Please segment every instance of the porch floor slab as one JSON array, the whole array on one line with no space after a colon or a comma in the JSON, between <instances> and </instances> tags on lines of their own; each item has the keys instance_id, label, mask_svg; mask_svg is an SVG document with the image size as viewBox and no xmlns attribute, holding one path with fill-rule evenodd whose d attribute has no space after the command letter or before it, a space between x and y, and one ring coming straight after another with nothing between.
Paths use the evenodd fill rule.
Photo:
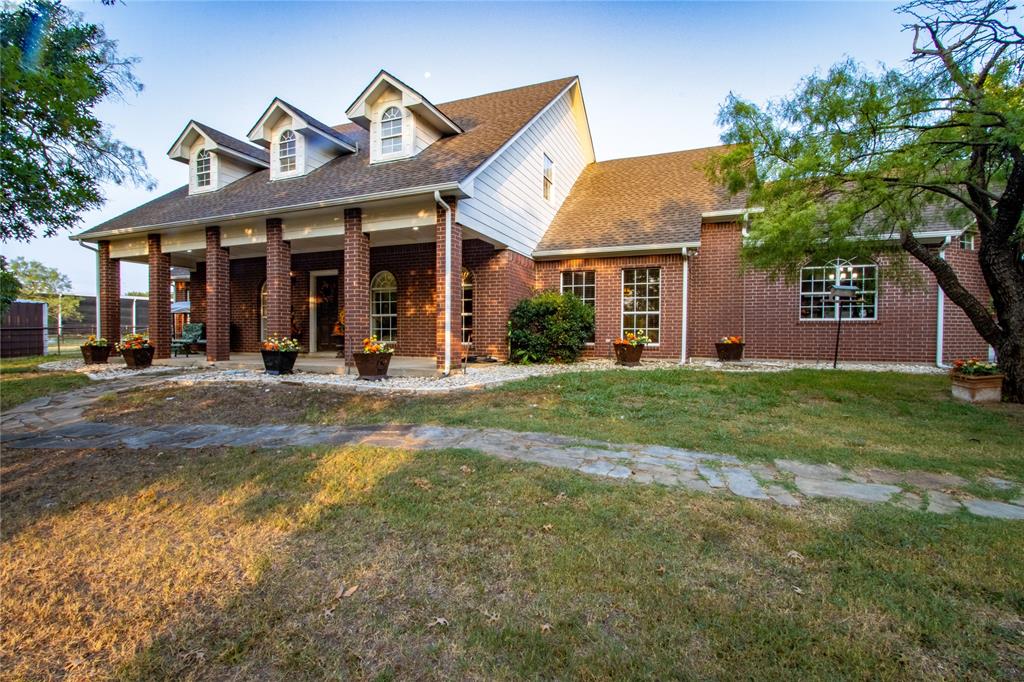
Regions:
<instances>
[{"instance_id":1,"label":"porch floor slab","mask_svg":"<svg viewBox=\"0 0 1024 682\"><path fill-rule=\"evenodd\" d=\"M263 362L260 353L231 353L228 361L208 362L203 354L174 357L167 359L154 360L154 364L166 365L176 367L191 367L206 368L263 370ZM335 351L326 352L300 353L296 361L295 370L303 372L321 374L344 374L355 372L355 368L346 368L344 359L336 357ZM438 374L435 357L422 357L392 356L389 368L389 375L399 377L433 377Z\"/></svg>"}]
</instances>

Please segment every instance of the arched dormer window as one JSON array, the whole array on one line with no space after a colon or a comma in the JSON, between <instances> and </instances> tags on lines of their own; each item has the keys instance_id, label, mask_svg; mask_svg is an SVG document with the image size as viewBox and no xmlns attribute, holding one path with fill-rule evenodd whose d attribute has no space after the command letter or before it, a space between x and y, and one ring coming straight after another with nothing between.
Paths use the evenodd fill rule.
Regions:
<instances>
[{"instance_id":1,"label":"arched dormer window","mask_svg":"<svg viewBox=\"0 0 1024 682\"><path fill-rule=\"evenodd\" d=\"M397 340L397 281L394 275L388 271L381 271L374 276L371 282L371 332L380 342L393 343Z\"/></svg>"},{"instance_id":2,"label":"arched dormer window","mask_svg":"<svg viewBox=\"0 0 1024 682\"><path fill-rule=\"evenodd\" d=\"M295 170L296 166L296 140L295 133L291 130L285 130L281 135L279 139L279 172L289 172Z\"/></svg>"},{"instance_id":3,"label":"arched dormer window","mask_svg":"<svg viewBox=\"0 0 1024 682\"><path fill-rule=\"evenodd\" d=\"M202 149L196 154L195 165L195 178L197 187L207 187L211 185L211 161L210 154L206 149Z\"/></svg>"},{"instance_id":4,"label":"arched dormer window","mask_svg":"<svg viewBox=\"0 0 1024 682\"><path fill-rule=\"evenodd\" d=\"M381 155L402 152L402 115L401 110L397 107L391 106L386 109L382 116L380 128L381 146Z\"/></svg>"}]
</instances>

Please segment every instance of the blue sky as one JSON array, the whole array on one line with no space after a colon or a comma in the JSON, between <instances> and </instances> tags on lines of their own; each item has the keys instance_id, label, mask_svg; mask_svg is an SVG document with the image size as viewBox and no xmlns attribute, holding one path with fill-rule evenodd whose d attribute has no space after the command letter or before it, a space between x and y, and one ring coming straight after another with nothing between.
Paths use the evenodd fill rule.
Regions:
<instances>
[{"instance_id":1,"label":"blue sky","mask_svg":"<svg viewBox=\"0 0 1024 682\"><path fill-rule=\"evenodd\" d=\"M97 1L71 4L89 19L103 24L125 54L141 58L135 72L146 88L138 97L104 103L99 112L119 139L142 150L159 187L152 192L130 187L109 187L105 208L83 216L83 230L186 183L186 166L168 159L165 152L191 117L242 138L274 96L280 96L329 124L344 123L344 109L381 67L387 69L436 103L570 75L580 75L598 160L648 154L717 144L721 133L714 124L718 108L730 90L757 101L790 93L801 77L850 55L865 64L896 64L908 55L910 36L900 31L901 21L888 3L470 3L144 2L133 0L108 8ZM2 244L3 254L39 260L70 275L76 294L95 292L94 259L63 235L26 244ZM148 289L146 267L127 263L122 268L122 291Z\"/></svg>"}]
</instances>

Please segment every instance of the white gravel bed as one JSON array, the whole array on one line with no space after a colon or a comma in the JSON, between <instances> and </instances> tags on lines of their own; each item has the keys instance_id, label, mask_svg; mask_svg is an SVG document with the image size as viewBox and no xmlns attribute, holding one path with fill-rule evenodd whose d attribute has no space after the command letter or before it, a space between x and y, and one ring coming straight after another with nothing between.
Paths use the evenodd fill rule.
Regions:
<instances>
[{"instance_id":1,"label":"white gravel bed","mask_svg":"<svg viewBox=\"0 0 1024 682\"><path fill-rule=\"evenodd\" d=\"M84 374L93 380L110 380L145 374L156 374L173 371L180 371L180 367L160 365L154 365L144 369L130 369L125 366L122 361L117 361L107 364L92 364L86 365L83 360L77 359L41 363L37 368L43 371L73 372Z\"/></svg>"},{"instance_id":2,"label":"white gravel bed","mask_svg":"<svg viewBox=\"0 0 1024 682\"><path fill-rule=\"evenodd\" d=\"M547 376L573 372L610 371L644 371L679 368L678 362L663 360L649 360L636 367L620 367L606 359L590 359L571 364L516 365L505 364L471 365L467 372L446 377L390 377L381 381L360 381L354 371L350 374L328 374L297 371L292 375L272 376L258 370L242 369L200 371L169 378L170 381L190 385L198 383L247 382L271 384L281 383L340 387L355 390L389 392L436 393L483 388L537 376ZM686 368L696 371L755 372L778 372L801 368L832 370L831 364L775 361L752 361L724 363L700 360L691 362ZM945 373L944 369L922 365L884 363L841 363L839 370L882 371L923 374L932 373Z\"/></svg>"},{"instance_id":3,"label":"white gravel bed","mask_svg":"<svg viewBox=\"0 0 1024 682\"><path fill-rule=\"evenodd\" d=\"M169 380L188 385L201 382L252 382L272 384L281 383L343 387L358 390L390 392L441 393L456 390L478 389L537 376L545 376L573 372L598 371L602 370L641 371L678 367L677 363L662 361L651 361L632 368L617 367L609 360L589 360L566 365L518 365L500 364L471 366L467 372L444 377L390 377L381 381L359 381L356 374L325 374L297 371L292 375L273 376L257 370L213 370L189 373Z\"/></svg>"}]
</instances>

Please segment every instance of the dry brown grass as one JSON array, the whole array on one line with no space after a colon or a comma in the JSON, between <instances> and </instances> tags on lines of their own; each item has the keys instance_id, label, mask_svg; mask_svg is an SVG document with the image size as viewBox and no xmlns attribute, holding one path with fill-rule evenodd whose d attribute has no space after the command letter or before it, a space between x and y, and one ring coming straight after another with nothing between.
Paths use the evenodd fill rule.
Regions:
<instances>
[{"instance_id":1,"label":"dry brown grass","mask_svg":"<svg viewBox=\"0 0 1024 682\"><path fill-rule=\"evenodd\" d=\"M796 511L658 487L604 483L565 471L500 462L465 452L409 453L381 448L283 451L7 451L2 466L3 540L0 546L0 667L14 679L551 679L827 677L1015 677L1024 658L1024 541L1015 524L967 518L942 518L889 508L817 503Z\"/></svg>"}]
</instances>

